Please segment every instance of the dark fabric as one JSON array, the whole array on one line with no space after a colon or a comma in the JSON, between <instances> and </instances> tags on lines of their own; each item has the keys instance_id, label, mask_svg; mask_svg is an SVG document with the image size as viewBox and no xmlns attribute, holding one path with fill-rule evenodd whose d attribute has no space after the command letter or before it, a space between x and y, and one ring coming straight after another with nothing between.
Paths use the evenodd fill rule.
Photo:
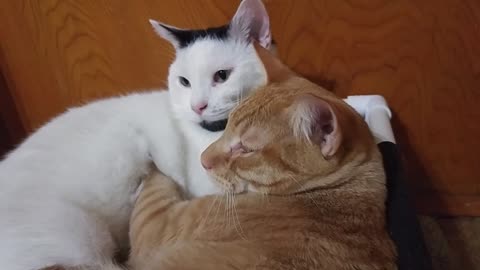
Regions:
<instances>
[{"instance_id":1,"label":"dark fabric","mask_svg":"<svg viewBox=\"0 0 480 270\"><path fill-rule=\"evenodd\" d=\"M399 270L428 270L432 269L431 259L426 248L423 236L414 208L409 198L400 159L399 153L395 144L390 142L381 142L378 146L382 154L387 178L388 197L387 202L387 221L388 229L392 238L396 245L398 254L398 264Z\"/></svg>"}]
</instances>

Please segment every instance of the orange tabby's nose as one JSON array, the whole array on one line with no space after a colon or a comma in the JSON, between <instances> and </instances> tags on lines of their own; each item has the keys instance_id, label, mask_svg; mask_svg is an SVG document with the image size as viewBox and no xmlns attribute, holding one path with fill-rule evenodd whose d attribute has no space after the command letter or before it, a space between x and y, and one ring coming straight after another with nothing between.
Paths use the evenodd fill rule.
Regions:
<instances>
[{"instance_id":1,"label":"orange tabby's nose","mask_svg":"<svg viewBox=\"0 0 480 270\"><path fill-rule=\"evenodd\" d=\"M212 146L209 146L201 155L201 163L204 169L208 171L209 170L213 169L218 163L218 159L216 154L214 150L213 151Z\"/></svg>"},{"instance_id":2,"label":"orange tabby's nose","mask_svg":"<svg viewBox=\"0 0 480 270\"><path fill-rule=\"evenodd\" d=\"M206 170L210 170L214 169L226 161L227 161L228 157L222 153L219 153L215 151L217 150L211 148L207 148L201 155L201 163L204 169Z\"/></svg>"},{"instance_id":3,"label":"orange tabby's nose","mask_svg":"<svg viewBox=\"0 0 480 270\"><path fill-rule=\"evenodd\" d=\"M203 167L205 170L209 170L213 168L213 163L211 159L205 158L205 155L202 154L201 157L201 163Z\"/></svg>"},{"instance_id":4,"label":"orange tabby's nose","mask_svg":"<svg viewBox=\"0 0 480 270\"><path fill-rule=\"evenodd\" d=\"M227 162L230 156L230 153L225 152L225 150L224 143L219 140L212 144L205 150L202 153L200 159L202 165L205 170L212 170L217 168L224 163Z\"/></svg>"}]
</instances>

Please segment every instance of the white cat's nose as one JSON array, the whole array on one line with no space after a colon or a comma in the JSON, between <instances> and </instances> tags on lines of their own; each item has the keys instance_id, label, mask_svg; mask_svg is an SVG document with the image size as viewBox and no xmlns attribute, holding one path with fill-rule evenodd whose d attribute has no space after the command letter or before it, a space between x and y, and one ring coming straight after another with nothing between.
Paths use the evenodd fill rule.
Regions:
<instances>
[{"instance_id":1,"label":"white cat's nose","mask_svg":"<svg viewBox=\"0 0 480 270\"><path fill-rule=\"evenodd\" d=\"M194 105L191 105L192 110L199 115L201 115L206 108L208 107L208 103L204 102Z\"/></svg>"}]
</instances>

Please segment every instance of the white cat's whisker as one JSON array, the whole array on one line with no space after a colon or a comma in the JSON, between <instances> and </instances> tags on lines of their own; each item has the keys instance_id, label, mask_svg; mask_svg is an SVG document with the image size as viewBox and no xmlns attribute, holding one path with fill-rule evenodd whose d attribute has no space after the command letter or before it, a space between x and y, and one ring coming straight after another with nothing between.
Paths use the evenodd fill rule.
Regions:
<instances>
[{"instance_id":1,"label":"white cat's whisker","mask_svg":"<svg viewBox=\"0 0 480 270\"><path fill-rule=\"evenodd\" d=\"M239 105L241 103L242 97L242 91L238 91L238 93L236 95L236 100L233 100L235 101L231 103L234 103L235 105Z\"/></svg>"},{"instance_id":2,"label":"white cat's whisker","mask_svg":"<svg viewBox=\"0 0 480 270\"><path fill-rule=\"evenodd\" d=\"M239 91L240 97L239 103L240 101L241 103L244 99L244 97L243 93L244 95L243 91L244 93L243 89L242 91Z\"/></svg>"}]
</instances>

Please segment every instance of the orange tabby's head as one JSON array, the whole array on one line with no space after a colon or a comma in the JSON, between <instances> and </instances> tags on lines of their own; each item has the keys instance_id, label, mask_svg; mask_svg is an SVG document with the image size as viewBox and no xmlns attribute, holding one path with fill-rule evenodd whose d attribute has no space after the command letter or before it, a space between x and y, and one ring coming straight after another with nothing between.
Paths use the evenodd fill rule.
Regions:
<instances>
[{"instance_id":1,"label":"orange tabby's head","mask_svg":"<svg viewBox=\"0 0 480 270\"><path fill-rule=\"evenodd\" d=\"M248 98L231 113L227 127L223 135L203 152L201 159L203 165L226 190L240 192L246 189L269 194L290 194L333 184L342 180L340 175L336 175L337 170L359 156L366 157L376 147L367 126L358 114L345 103L322 88L302 78L292 75L287 79L278 83L273 83L264 87Z\"/></svg>"}]
</instances>

